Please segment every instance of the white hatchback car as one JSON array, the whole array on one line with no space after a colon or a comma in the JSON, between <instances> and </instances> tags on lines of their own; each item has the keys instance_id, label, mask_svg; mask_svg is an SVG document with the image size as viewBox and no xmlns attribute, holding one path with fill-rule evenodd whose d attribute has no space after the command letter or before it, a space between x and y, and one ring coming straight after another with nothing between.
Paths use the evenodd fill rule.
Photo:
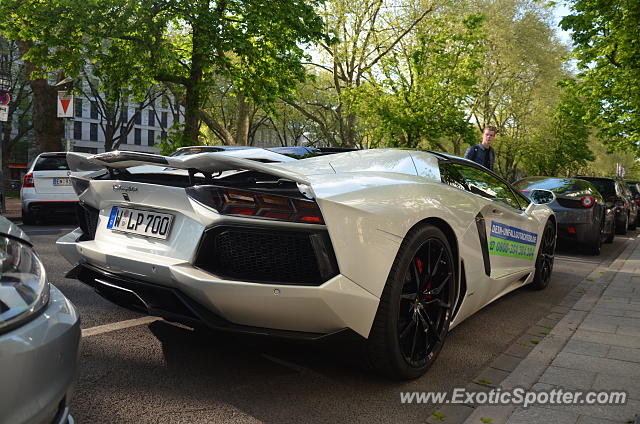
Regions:
<instances>
[{"instance_id":1,"label":"white hatchback car","mask_svg":"<svg viewBox=\"0 0 640 424\"><path fill-rule=\"evenodd\" d=\"M23 224L32 225L40 218L50 217L73 214L78 203L78 198L70 182L70 173L66 158L66 152L50 152L40 154L34 161L24 177L21 189L22 217Z\"/></svg>"}]
</instances>

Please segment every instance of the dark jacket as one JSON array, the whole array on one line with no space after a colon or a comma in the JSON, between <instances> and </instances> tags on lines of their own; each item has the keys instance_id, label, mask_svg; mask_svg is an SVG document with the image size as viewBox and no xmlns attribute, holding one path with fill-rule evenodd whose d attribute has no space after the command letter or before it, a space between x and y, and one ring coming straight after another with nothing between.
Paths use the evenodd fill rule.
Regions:
<instances>
[{"instance_id":1,"label":"dark jacket","mask_svg":"<svg viewBox=\"0 0 640 424\"><path fill-rule=\"evenodd\" d=\"M488 151L484 149L481 143L468 148L465 153L464 158L469 159L483 166L486 166L488 169L493 170L495 161L495 152L492 147L489 147ZM488 164L485 164L483 160L485 154L488 154Z\"/></svg>"}]
</instances>

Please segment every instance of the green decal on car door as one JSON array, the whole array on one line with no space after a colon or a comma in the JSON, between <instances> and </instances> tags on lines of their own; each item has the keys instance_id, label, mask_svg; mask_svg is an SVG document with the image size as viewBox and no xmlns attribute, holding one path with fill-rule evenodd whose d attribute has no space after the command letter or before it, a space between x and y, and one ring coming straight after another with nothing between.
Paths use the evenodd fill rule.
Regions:
<instances>
[{"instance_id":1,"label":"green decal on car door","mask_svg":"<svg viewBox=\"0 0 640 424\"><path fill-rule=\"evenodd\" d=\"M533 260L538 236L537 234L513 227L499 222L493 221L491 224L491 230L488 243L489 247L489 253L494 255Z\"/></svg>"}]
</instances>

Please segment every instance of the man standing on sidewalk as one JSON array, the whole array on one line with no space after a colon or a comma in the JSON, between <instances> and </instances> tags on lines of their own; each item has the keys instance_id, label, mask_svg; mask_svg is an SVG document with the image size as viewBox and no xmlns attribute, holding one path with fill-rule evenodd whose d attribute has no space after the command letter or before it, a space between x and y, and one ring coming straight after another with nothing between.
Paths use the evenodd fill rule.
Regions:
<instances>
[{"instance_id":1,"label":"man standing on sidewalk","mask_svg":"<svg viewBox=\"0 0 640 424\"><path fill-rule=\"evenodd\" d=\"M483 131L482 138L482 142L476 145L469 147L466 151L464 157L484 166L493 171L495 160L495 151L490 147L493 141L497 132L497 128L493 126L486 126Z\"/></svg>"}]
</instances>

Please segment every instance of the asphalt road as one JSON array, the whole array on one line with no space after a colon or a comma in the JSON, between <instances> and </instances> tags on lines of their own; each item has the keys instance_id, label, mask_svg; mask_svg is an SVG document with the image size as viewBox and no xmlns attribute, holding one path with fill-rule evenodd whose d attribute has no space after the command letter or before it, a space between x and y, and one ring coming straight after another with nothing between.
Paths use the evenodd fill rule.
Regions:
<instances>
[{"instance_id":1,"label":"asphalt road","mask_svg":"<svg viewBox=\"0 0 640 424\"><path fill-rule=\"evenodd\" d=\"M425 422L433 409L432 405L401 405L399 395L400 391L437 391L463 387L500 354L526 333L527 329L550 313L551 308L559 304L570 290L599 264L607 265L618 256L635 232L626 236L618 236L612 245L604 245L601 256L593 257L562 248L558 252L551 284L545 291L538 291L522 288L484 308L452 331L439 358L425 376L413 382L392 382L381 379L364 369L356 344L349 340L336 340L320 343L303 343L235 336L222 333L204 333L161 321L84 337L81 343L79 376L71 405L73 414L78 423L203 423L294 422L317 423L353 422L384 423ZM109 303L78 281L63 278L70 267L56 251L55 240L72 229L69 225L25 227L42 259L50 279L79 309L84 329L141 317Z\"/></svg>"}]
</instances>

